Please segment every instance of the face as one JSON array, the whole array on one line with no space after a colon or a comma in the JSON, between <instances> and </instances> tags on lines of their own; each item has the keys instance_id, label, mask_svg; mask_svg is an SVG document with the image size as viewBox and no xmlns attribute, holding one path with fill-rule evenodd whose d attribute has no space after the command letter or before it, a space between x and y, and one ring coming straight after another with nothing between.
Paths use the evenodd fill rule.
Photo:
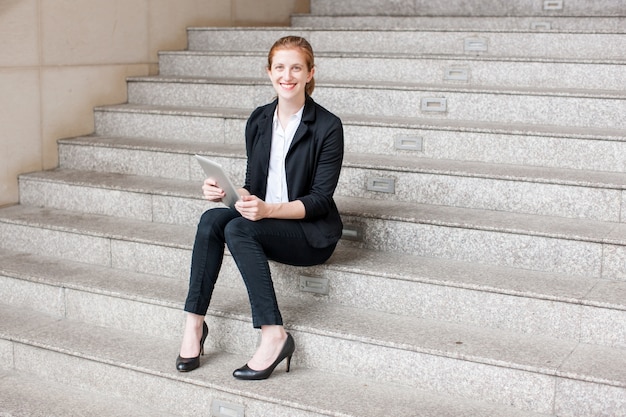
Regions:
<instances>
[{"instance_id":1,"label":"face","mask_svg":"<svg viewBox=\"0 0 626 417\"><path fill-rule=\"evenodd\" d=\"M291 48L293 49L278 49L272 57L272 62L271 66L267 71L279 99L286 100L304 100L306 83L310 81L314 74L314 68L309 70L304 56L300 50Z\"/></svg>"}]
</instances>

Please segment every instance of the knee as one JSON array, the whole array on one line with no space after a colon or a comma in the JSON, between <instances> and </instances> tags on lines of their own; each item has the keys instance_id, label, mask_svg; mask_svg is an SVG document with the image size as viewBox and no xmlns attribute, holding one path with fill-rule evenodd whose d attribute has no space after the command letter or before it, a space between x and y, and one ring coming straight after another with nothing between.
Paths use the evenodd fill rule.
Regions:
<instances>
[{"instance_id":1,"label":"knee","mask_svg":"<svg viewBox=\"0 0 626 417\"><path fill-rule=\"evenodd\" d=\"M227 224L224 230L225 237L227 241L238 239L244 237L248 237L251 235L251 231L248 225L249 221L248 221L243 218L236 218Z\"/></svg>"},{"instance_id":2,"label":"knee","mask_svg":"<svg viewBox=\"0 0 626 417\"><path fill-rule=\"evenodd\" d=\"M222 214L224 210L221 208L214 208L207 210L201 215L199 223L202 224L208 225L216 222L217 218L218 220Z\"/></svg>"},{"instance_id":3,"label":"knee","mask_svg":"<svg viewBox=\"0 0 626 417\"><path fill-rule=\"evenodd\" d=\"M225 241L228 246L231 253L236 252L243 248L250 248L250 245L256 245L256 235L254 226L254 222L241 218L237 218L228 223L224 230L224 235Z\"/></svg>"},{"instance_id":4,"label":"knee","mask_svg":"<svg viewBox=\"0 0 626 417\"><path fill-rule=\"evenodd\" d=\"M214 208L206 211L201 215L198 225L198 233L203 235L212 233L216 233L222 235L225 227L233 216L228 208Z\"/></svg>"}]
</instances>

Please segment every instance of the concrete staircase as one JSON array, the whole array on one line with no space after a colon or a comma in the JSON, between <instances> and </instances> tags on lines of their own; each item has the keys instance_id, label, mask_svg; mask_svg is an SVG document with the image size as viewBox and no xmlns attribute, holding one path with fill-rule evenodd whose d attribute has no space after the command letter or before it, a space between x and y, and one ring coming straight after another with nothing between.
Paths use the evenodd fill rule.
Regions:
<instances>
[{"instance_id":1,"label":"concrete staircase","mask_svg":"<svg viewBox=\"0 0 626 417\"><path fill-rule=\"evenodd\" d=\"M311 15L293 17L293 28L190 28L188 50L160 53L160 76L128 79L128 104L95 108L95 134L59 141L59 169L20 176L20 204L0 209L0 415L89 415L290 416L439 416L626 416L626 91L626 5L621 1L433 1L311 0ZM347 153L336 197L346 226L341 245L329 263L309 269L272 264L281 310L298 346L289 375L281 365L269 380L258 383L233 380L231 372L249 359L258 335L252 328L245 289L232 260L227 257L207 320L210 332L200 370L181 375L173 369L181 335L191 247L199 214L211 205L200 198L201 170L192 156L199 152L221 162L240 183L244 169L243 129L250 110L274 97L263 69L269 45L284 34L301 34L311 41L317 56L316 100L343 118Z\"/></svg>"}]
</instances>

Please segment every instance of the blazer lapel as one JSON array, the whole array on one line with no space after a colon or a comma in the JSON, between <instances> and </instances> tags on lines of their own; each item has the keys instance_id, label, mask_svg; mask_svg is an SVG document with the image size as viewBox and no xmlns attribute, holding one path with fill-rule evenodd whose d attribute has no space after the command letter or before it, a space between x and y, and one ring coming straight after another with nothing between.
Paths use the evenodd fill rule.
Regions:
<instances>
[{"instance_id":1,"label":"blazer lapel","mask_svg":"<svg viewBox=\"0 0 626 417\"><path fill-rule=\"evenodd\" d=\"M272 136L273 132L272 127L273 116L277 103L277 99L273 104L267 107L262 115L257 122L257 127L256 142L251 150L254 155L248 155L248 163L252 160L256 161L255 166L260 172L254 172L252 181L259 188L255 192L260 199L265 199L265 193L267 185L267 179L269 168L269 164Z\"/></svg>"},{"instance_id":2,"label":"blazer lapel","mask_svg":"<svg viewBox=\"0 0 626 417\"><path fill-rule=\"evenodd\" d=\"M259 140L263 147L264 153L267 153L268 157L270 152L273 131L272 128L273 116L278 102L276 99L271 106L268 106L264 113L264 117L259 121Z\"/></svg>"},{"instance_id":3,"label":"blazer lapel","mask_svg":"<svg viewBox=\"0 0 626 417\"><path fill-rule=\"evenodd\" d=\"M308 130L309 124L315 120L315 107L313 102L311 98L307 95L306 99L302 117L301 122L296 131L288 152L289 153L294 146L301 140L302 140Z\"/></svg>"}]
</instances>

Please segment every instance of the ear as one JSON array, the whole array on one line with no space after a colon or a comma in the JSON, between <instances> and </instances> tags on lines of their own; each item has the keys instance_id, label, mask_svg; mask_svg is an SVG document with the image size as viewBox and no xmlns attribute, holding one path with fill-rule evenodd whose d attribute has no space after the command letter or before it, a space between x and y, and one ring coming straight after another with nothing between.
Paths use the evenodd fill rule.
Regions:
<instances>
[{"instance_id":1,"label":"ear","mask_svg":"<svg viewBox=\"0 0 626 417\"><path fill-rule=\"evenodd\" d=\"M307 79L307 83L311 81L311 80L314 76L315 72L315 67L313 67L310 71L308 76Z\"/></svg>"}]
</instances>

